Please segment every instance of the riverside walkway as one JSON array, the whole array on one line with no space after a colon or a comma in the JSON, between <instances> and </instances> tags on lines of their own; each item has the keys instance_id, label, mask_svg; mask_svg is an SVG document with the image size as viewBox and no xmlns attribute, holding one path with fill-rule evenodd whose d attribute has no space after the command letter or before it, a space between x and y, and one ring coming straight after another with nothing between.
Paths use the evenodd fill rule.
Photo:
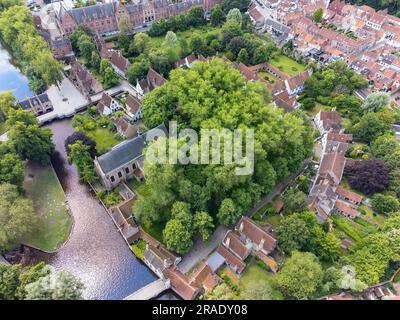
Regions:
<instances>
[{"instance_id":1,"label":"riverside walkway","mask_svg":"<svg viewBox=\"0 0 400 320\"><path fill-rule=\"evenodd\" d=\"M140 289L128 296L123 299L126 300L148 300L156 297L164 291L170 288L170 283L169 281L165 281L161 279L159 279L155 281Z\"/></svg>"}]
</instances>

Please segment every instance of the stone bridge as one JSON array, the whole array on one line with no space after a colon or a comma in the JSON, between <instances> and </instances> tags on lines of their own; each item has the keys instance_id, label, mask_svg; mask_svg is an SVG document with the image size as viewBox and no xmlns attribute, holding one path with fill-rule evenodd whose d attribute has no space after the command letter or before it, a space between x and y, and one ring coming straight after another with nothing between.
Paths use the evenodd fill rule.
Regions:
<instances>
[{"instance_id":1,"label":"stone bridge","mask_svg":"<svg viewBox=\"0 0 400 320\"><path fill-rule=\"evenodd\" d=\"M140 289L128 296L123 299L126 300L148 300L156 297L164 291L170 288L170 282L169 280L165 281L163 279L159 279L155 281Z\"/></svg>"}]
</instances>

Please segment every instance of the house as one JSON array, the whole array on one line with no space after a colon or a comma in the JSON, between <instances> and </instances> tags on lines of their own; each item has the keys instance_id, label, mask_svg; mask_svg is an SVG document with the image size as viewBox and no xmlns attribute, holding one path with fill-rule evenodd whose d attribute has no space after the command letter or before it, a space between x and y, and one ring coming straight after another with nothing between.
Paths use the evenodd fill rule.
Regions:
<instances>
[{"instance_id":1,"label":"house","mask_svg":"<svg viewBox=\"0 0 400 320\"><path fill-rule=\"evenodd\" d=\"M338 112L334 110L330 111L328 111L320 110L314 119L314 122L321 134L323 134L329 131L334 130L340 130L341 118Z\"/></svg>"},{"instance_id":2,"label":"house","mask_svg":"<svg viewBox=\"0 0 400 320\"><path fill-rule=\"evenodd\" d=\"M142 104L140 99L136 97L129 94L126 101L125 108L126 106L126 111L130 118L134 121L140 120L142 117L142 107L141 109Z\"/></svg>"},{"instance_id":3,"label":"house","mask_svg":"<svg viewBox=\"0 0 400 320\"><path fill-rule=\"evenodd\" d=\"M18 104L22 109L31 111L37 116L50 112L54 110L52 103L49 99L47 93L43 93L21 101Z\"/></svg>"},{"instance_id":4,"label":"house","mask_svg":"<svg viewBox=\"0 0 400 320\"><path fill-rule=\"evenodd\" d=\"M285 81L285 86L289 96L297 95L301 93L304 89L305 82L311 77L312 73L312 69L309 69L297 75L286 80Z\"/></svg>"},{"instance_id":5,"label":"house","mask_svg":"<svg viewBox=\"0 0 400 320\"><path fill-rule=\"evenodd\" d=\"M238 223L235 227L235 231L239 233L241 238L246 244L251 243L252 247L255 252L260 251L267 255L274 251L277 246L277 240L260 226L252 220L246 216L242 216Z\"/></svg>"},{"instance_id":6,"label":"house","mask_svg":"<svg viewBox=\"0 0 400 320\"><path fill-rule=\"evenodd\" d=\"M118 74L122 77L126 79L126 75L130 64L128 60L124 57L122 55L119 51L111 51L110 56L110 61L114 70Z\"/></svg>"},{"instance_id":7,"label":"house","mask_svg":"<svg viewBox=\"0 0 400 320\"><path fill-rule=\"evenodd\" d=\"M120 135L126 138L130 139L136 136L138 132L136 126L132 125L129 120L125 118L127 117L122 116L118 116L114 121L117 131Z\"/></svg>"},{"instance_id":8,"label":"house","mask_svg":"<svg viewBox=\"0 0 400 320\"><path fill-rule=\"evenodd\" d=\"M150 68L145 78L137 82L136 89L137 92L142 96L146 93L147 93L158 87L159 87L165 83L166 79L161 75L154 70L154 69Z\"/></svg>"},{"instance_id":9,"label":"house","mask_svg":"<svg viewBox=\"0 0 400 320\"><path fill-rule=\"evenodd\" d=\"M238 274L240 276L246 267L246 263L244 262L228 249L223 245L220 245L217 250L217 253L221 255L225 260L225 262L230 268L234 272Z\"/></svg>"},{"instance_id":10,"label":"house","mask_svg":"<svg viewBox=\"0 0 400 320\"><path fill-rule=\"evenodd\" d=\"M200 292L200 288L191 283L191 279L187 276L182 273L177 267L172 267L164 270L163 273L164 278L169 279L171 286L171 288L185 300L191 300L195 298Z\"/></svg>"},{"instance_id":11,"label":"house","mask_svg":"<svg viewBox=\"0 0 400 320\"><path fill-rule=\"evenodd\" d=\"M253 246L249 243L244 243L237 234L232 231L228 231L223 240L222 244L234 254L239 258L242 260L244 260L248 257L251 252Z\"/></svg>"},{"instance_id":12,"label":"house","mask_svg":"<svg viewBox=\"0 0 400 320\"><path fill-rule=\"evenodd\" d=\"M193 54L190 55L180 60L175 63L175 68L180 68L182 67L187 68L191 68L191 67L196 60L197 62L197 59L195 55Z\"/></svg>"},{"instance_id":13,"label":"house","mask_svg":"<svg viewBox=\"0 0 400 320\"><path fill-rule=\"evenodd\" d=\"M101 85L92 75L85 66L78 62L75 62L70 70L70 75L74 83L84 96L88 98L91 94L101 92L103 89Z\"/></svg>"},{"instance_id":14,"label":"house","mask_svg":"<svg viewBox=\"0 0 400 320\"><path fill-rule=\"evenodd\" d=\"M73 52L71 43L69 39L67 38L60 38L62 39L50 40L50 43L54 57L59 60L65 60L69 61L73 60L75 56Z\"/></svg>"},{"instance_id":15,"label":"house","mask_svg":"<svg viewBox=\"0 0 400 320\"><path fill-rule=\"evenodd\" d=\"M94 162L95 170L101 181L107 190L111 190L117 186L122 182L134 178L138 180L143 180L144 176L142 168L144 158L143 151L149 142L155 138L161 136L166 136L168 132L164 124L150 130L143 134L128 140L122 142L114 147L108 152L100 156L95 158Z\"/></svg>"},{"instance_id":16,"label":"house","mask_svg":"<svg viewBox=\"0 0 400 320\"><path fill-rule=\"evenodd\" d=\"M161 245L155 246L147 244L144 254L143 260L148 267L161 278L164 278L164 273L163 275L164 270L172 266L176 266L181 260L181 258L175 256L167 250Z\"/></svg>"},{"instance_id":17,"label":"house","mask_svg":"<svg viewBox=\"0 0 400 320\"><path fill-rule=\"evenodd\" d=\"M341 200L337 200L335 204L335 208L336 212L337 212L348 218L353 219L354 219L362 214L358 211L352 206L348 204Z\"/></svg>"},{"instance_id":18,"label":"house","mask_svg":"<svg viewBox=\"0 0 400 320\"><path fill-rule=\"evenodd\" d=\"M359 205L362 203L363 197L360 195L354 192L344 189L339 186L336 189L336 193L338 194L339 198L348 202L349 202L354 205Z\"/></svg>"},{"instance_id":19,"label":"house","mask_svg":"<svg viewBox=\"0 0 400 320\"><path fill-rule=\"evenodd\" d=\"M187 0L176 2L161 0L156 1L146 0L141 1L129 2L125 4L115 1L110 1L80 8L68 8L63 4L56 6L55 15L57 24L63 34L69 35L80 26L84 26L90 29L94 34L105 35L115 33L119 31L119 24L122 18L127 18L133 27L143 27L145 24L160 20L162 18L167 19L173 16L188 12L193 6L202 6L206 12L209 12L214 5L223 2L220 0Z\"/></svg>"},{"instance_id":20,"label":"house","mask_svg":"<svg viewBox=\"0 0 400 320\"><path fill-rule=\"evenodd\" d=\"M189 284L195 287L201 288L205 290L212 290L218 285L220 281L219 277L215 274L207 263L208 262L202 262L198 268L191 274Z\"/></svg>"},{"instance_id":21,"label":"house","mask_svg":"<svg viewBox=\"0 0 400 320\"><path fill-rule=\"evenodd\" d=\"M100 100L97 105L97 112L101 115L106 115L108 116L114 113L121 108L121 106L117 100L111 97L108 93L104 92Z\"/></svg>"}]
</instances>

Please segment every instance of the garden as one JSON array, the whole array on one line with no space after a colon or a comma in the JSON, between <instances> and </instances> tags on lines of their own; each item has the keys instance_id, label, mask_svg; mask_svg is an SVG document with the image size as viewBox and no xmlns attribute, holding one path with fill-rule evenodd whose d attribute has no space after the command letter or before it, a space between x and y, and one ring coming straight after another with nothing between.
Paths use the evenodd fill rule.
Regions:
<instances>
[{"instance_id":1,"label":"garden","mask_svg":"<svg viewBox=\"0 0 400 320\"><path fill-rule=\"evenodd\" d=\"M269 59L269 63L273 66L277 68L284 73L289 76L295 76L306 70L306 66L302 64L299 63L293 59L286 56L281 53L277 54L274 54L270 60Z\"/></svg>"},{"instance_id":2,"label":"garden","mask_svg":"<svg viewBox=\"0 0 400 320\"><path fill-rule=\"evenodd\" d=\"M25 237L23 242L29 245L48 251L57 250L68 238L72 225L72 219L69 215L64 193L53 168L48 166L42 166L36 163L28 162L26 170L26 176L24 184L24 189L27 197L33 201L34 207L39 217L39 222L35 231Z\"/></svg>"},{"instance_id":3,"label":"garden","mask_svg":"<svg viewBox=\"0 0 400 320\"><path fill-rule=\"evenodd\" d=\"M106 116L97 116L95 111L95 107L94 109L90 108L90 111L80 114L75 115L72 121L72 124L75 130L76 131L80 131L86 134L90 138L96 142L96 148L99 155L103 154L107 152L114 146L124 139L117 133L116 127L110 118Z\"/></svg>"}]
</instances>

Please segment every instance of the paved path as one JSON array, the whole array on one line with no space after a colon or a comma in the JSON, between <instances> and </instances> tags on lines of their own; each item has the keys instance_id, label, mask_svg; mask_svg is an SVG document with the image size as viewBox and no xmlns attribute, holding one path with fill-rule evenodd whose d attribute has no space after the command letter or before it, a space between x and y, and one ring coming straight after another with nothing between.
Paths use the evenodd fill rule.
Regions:
<instances>
[{"instance_id":1,"label":"paved path","mask_svg":"<svg viewBox=\"0 0 400 320\"><path fill-rule=\"evenodd\" d=\"M153 282L152 282L146 286L136 291L130 295L124 298L124 300L148 300L152 298L156 297L164 291L170 288L170 281L166 282L161 279L159 279Z\"/></svg>"},{"instance_id":2,"label":"paved path","mask_svg":"<svg viewBox=\"0 0 400 320\"><path fill-rule=\"evenodd\" d=\"M221 225L216 229L209 242L204 243L201 239L197 239L194 244L193 247L189 253L183 256L182 261L178 265L179 270L183 273L187 273L191 270L200 262L208 257L219 245L222 241L226 233L229 229L226 227Z\"/></svg>"}]
</instances>

